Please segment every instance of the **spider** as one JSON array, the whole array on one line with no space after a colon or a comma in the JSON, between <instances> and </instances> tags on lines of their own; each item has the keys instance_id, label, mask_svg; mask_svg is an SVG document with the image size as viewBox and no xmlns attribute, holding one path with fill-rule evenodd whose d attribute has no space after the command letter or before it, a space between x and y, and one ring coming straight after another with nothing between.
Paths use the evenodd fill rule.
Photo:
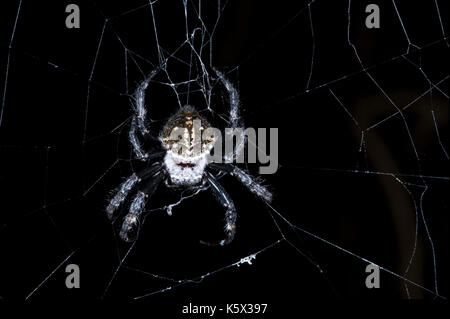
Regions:
<instances>
[{"instance_id":1,"label":"spider","mask_svg":"<svg viewBox=\"0 0 450 319\"><path fill-rule=\"evenodd\" d=\"M135 194L129 205L128 212L123 220L119 236L124 242L132 242L136 240L139 231L142 215L149 199L161 182L165 181L165 186L194 190L202 188L209 188L226 211L225 216L225 239L215 243L200 241L207 245L225 245L231 242L235 236L237 213L234 203L226 191L216 178L218 174L230 174L236 178L254 194L267 202L272 201L272 194L260 181L241 169L231 164L208 163L207 158L214 144L214 139L202 140L201 151L199 155L189 151L194 146L175 150L176 140L171 139L170 132L175 128L183 128L190 138L193 134L193 121L199 121L203 130L211 125L191 106L183 107L169 119L162 131L159 138L163 151L148 154L142 147L141 138L150 134L146 122L145 91L155 72L138 86L135 95L135 105L129 133L129 139L137 159L145 161L149 164L146 169L132 174L119 186L109 201L106 210L109 220L115 219L119 207L123 205L131 191L135 189ZM220 72L214 69L220 84L224 87L228 95L229 105L229 122L234 129L240 124L239 112L239 96L237 91L228 79ZM234 150L234 157L239 150Z\"/></svg>"}]
</instances>

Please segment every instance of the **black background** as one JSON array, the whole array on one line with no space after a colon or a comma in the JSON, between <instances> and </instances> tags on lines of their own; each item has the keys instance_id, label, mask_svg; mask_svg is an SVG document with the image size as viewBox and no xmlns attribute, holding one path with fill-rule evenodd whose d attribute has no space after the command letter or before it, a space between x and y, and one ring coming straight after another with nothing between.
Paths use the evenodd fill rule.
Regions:
<instances>
[{"instance_id":1,"label":"black background","mask_svg":"<svg viewBox=\"0 0 450 319\"><path fill-rule=\"evenodd\" d=\"M233 263L281 238L267 207L229 176L220 180L235 201L239 214L236 241L223 248L201 246L199 239L221 239L223 211L208 191L175 207L173 217L160 210L148 215L139 239L104 296L103 294L118 265L118 253L123 257L129 246L118 242L104 213L107 196L135 168L127 141L128 123L114 129L131 115L130 102L126 92L123 40L127 48L154 63L158 63L150 7L123 14L146 3L137 1L113 5L110 1L76 2L81 8L81 30L64 28L66 2L23 2L11 51L4 117L0 131L1 225L2 269L0 295L4 300L22 300L70 254L74 253L27 301L36 302L47 300L106 299L128 300L175 284L155 279L134 269L178 279L193 278ZM365 129L396 111L380 90L362 70L347 39L347 1L317 1L311 5L315 47L312 77L307 88L311 65L312 41L307 3L278 4L267 1L229 1L214 35L213 65L227 72L240 91L246 127L279 127L279 169L276 175L264 176L275 195L274 208L299 227L402 275L413 247L416 217L412 197L418 206L423 187L399 184L391 175L351 173L350 169L400 173L402 181L423 186L423 180L413 176L448 176L447 161L437 140L431 110L435 110L442 143L448 142L448 99L435 90L404 111L421 160L416 159L401 116L395 117L366 134L366 152L359 152L361 132L330 92L330 88ZM267 303L274 313L285 307L298 312L303 299L358 298L398 299L406 297L403 281L383 272L380 289L369 290L364 286L366 262L299 231L295 232L274 215L286 237L301 253L285 241L257 256L252 266L244 264L207 277L200 283L187 284L139 301L178 314L184 304ZM366 1L354 1L351 8L351 38L370 73L399 107L405 105L430 88L419 69L401 56L421 66L433 84L446 76L448 52L433 3L413 5L399 0L398 7L413 45L409 46L391 2L378 2L382 14L380 30L364 27ZM448 291L448 259L448 223L447 179L425 179L429 188L421 202L437 255L439 293L445 296ZM154 6L160 44L170 52L184 39L184 25L182 1L160 1ZM418 210L419 232L416 258L411 269L410 279L434 290L432 251ZM17 5L1 8L1 60L3 81ZM157 90L147 97L155 111L170 116L174 106L174 97ZM69 290L64 286L66 264L77 263L81 269L81 288ZM159 207L178 196L160 187L151 206ZM217 3L207 2L201 9L207 25L215 22ZM142 78L129 59L129 93ZM408 284L412 298L434 298L433 294ZM135 58L145 74L155 68L142 59ZM307 254L324 270L323 274L301 254ZM99 50L96 56L105 17L111 18L106 25ZM438 86L447 93L448 80ZM249 165L249 170L256 174L258 165ZM445 27L448 17L442 16Z\"/></svg>"}]
</instances>

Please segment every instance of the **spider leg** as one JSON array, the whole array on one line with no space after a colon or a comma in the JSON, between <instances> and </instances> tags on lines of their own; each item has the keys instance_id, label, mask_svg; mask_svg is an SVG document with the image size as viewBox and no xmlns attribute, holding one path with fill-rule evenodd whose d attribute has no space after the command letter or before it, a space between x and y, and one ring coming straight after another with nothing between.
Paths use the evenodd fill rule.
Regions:
<instances>
[{"instance_id":1,"label":"spider leg","mask_svg":"<svg viewBox=\"0 0 450 319\"><path fill-rule=\"evenodd\" d=\"M150 73L146 78L146 79L141 82L139 86L138 86L134 95L135 103L135 107L134 107L136 123L142 135L148 134L148 129L146 124L146 116L147 110L145 106L145 96L146 90L150 82L160 69L156 69Z\"/></svg>"},{"instance_id":2,"label":"spider leg","mask_svg":"<svg viewBox=\"0 0 450 319\"><path fill-rule=\"evenodd\" d=\"M134 114L132 118L131 125L129 133L129 140L132 145L137 158L141 160L145 160L148 158L149 154L144 151L141 144L138 134L138 130L142 136L148 135L149 131L147 125L147 110L145 106L145 93L149 83L160 69L156 69L148 75L144 82L143 80L137 88L135 93L133 97L134 99Z\"/></svg>"},{"instance_id":3,"label":"spider leg","mask_svg":"<svg viewBox=\"0 0 450 319\"><path fill-rule=\"evenodd\" d=\"M148 176L155 173L155 172L160 170L162 164L158 162L152 165L148 168L138 173L134 173L123 182L118 188L116 192L109 202L106 209L107 215L110 220L113 219L117 210L124 201L130 192L140 180L144 179ZM158 153L156 153L151 155L156 157L161 155Z\"/></svg>"},{"instance_id":4,"label":"spider leg","mask_svg":"<svg viewBox=\"0 0 450 319\"><path fill-rule=\"evenodd\" d=\"M137 122L135 118L133 118L131 124L129 134L129 140L133 148L136 158L143 161L148 161L153 159L165 153L166 152L159 152L151 154L148 153L144 151L139 137L137 133Z\"/></svg>"},{"instance_id":5,"label":"spider leg","mask_svg":"<svg viewBox=\"0 0 450 319\"><path fill-rule=\"evenodd\" d=\"M226 210L225 217L225 226L224 230L226 235L226 238L217 243L209 243L201 240L201 244L212 245L210 246L217 245L223 246L231 242L235 235L236 229L236 225L237 213L233 202L229 195L225 190L214 177L213 175L207 172L206 175L206 179L213 192L217 199L220 203Z\"/></svg>"},{"instance_id":6,"label":"spider leg","mask_svg":"<svg viewBox=\"0 0 450 319\"><path fill-rule=\"evenodd\" d=\"M214 70L223 86L224 86L228 93L228 98L230 106L229 111L229 119L231 126L234 132L234 129L243 127L243 122L241 118L239 113L240 107L240 100L238 91L226 77L225 75L216 69ZM227 161L231 161L239 156L239 155L243 150L245 142L243 131L238 139L240 142L235 148L231 158L229 154L224 155Z\"/></svg>"},{"instance_id":7,"label":"spider leg","mask_svg":"<svg viewBox=\"0 0 450 319\"><path fill-rule=\"evenodd\" d=\"M136 158L140 160L147 160L148 156L148 155L143 149L139 138L136 131L137 127L137 121L135 117L132 118L129 134L129 139L134 151Z\"/></svg>"},{"instance_id":8,"label":"spider leg","mask_svg":"<svg viewBox=\"0 0 450 319\"><path fill-rule=\"evenodd\" d=\"M150 182L143 188L139 190L131 203L128 214L125 216L120 233L121 239L127 242L133 242L137 237L141 216L144 210L146 203L149 198L154 192L164 177L162 171L156 171L151 178Z\"/></svg>"},{"instance_id":9,"label":"spider leg","mask_svg":"<svg viewBox=\"0 0 450 319\"><path fill-rule=\"evenodd\" d=\"M135 173L133 173L126 181L121 184L115 194L109 202L106 209L107 215L110 220L113 219L115 211L118 209L121 204L125 199L130 191L136 184L139 180L139 179Z\"/></svg>"},{"instance_id":10,"label":"spider leg","mask_svg":"<svg viewBox=\"0 0 450 319\"><path fill-rule=\"evenodd\" d=\"M266 202L270 203L272 201L273 197L272 193L264 186L260 182L257 178L254 177L237 167L231 164L223 164L211 163L207 166L217 171L225 172L235 177L253 193L262 199Z\"/></svg>"},{"instance_id":11,"label":"spider leg","mask_svg":"<svg viewBox=\"0 0 450 319\"><path fill-rule=\"evenodd\" d=\"M237 90L226 77L225 75L216 69L214 70L222 84L228 92L229 102L230 103L229 118L231 123L231 127L234 128L240 127L241 123L240 114L239 116L240 103L239 94Z\"/></svg>"}]
</instances>

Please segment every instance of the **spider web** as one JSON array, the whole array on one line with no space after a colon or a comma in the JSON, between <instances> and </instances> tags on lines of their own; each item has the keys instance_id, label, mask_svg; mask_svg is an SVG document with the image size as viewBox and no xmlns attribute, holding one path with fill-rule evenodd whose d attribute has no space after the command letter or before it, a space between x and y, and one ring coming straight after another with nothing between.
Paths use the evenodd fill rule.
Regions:
<instances>
[{"instance_id":1,"label":"spider web","mask_svg":"<svg viewBox=\"0 0 450 319\"><path fill-rule=\"evenodd\" d=\"M92 298L119 296L141 300L169 293L191 294L191 289L213 282L214 290L223 282L255 286L264 272L264 281L271 282L284 271L281 287L289 280L300 296L305 275L318 285L315 294L352 295L352 291L364 291L365 265L372 263L380 266L384 288L381 296L446 298L447 286L445 251L447 247L447 177L448 75L444 67L449 45L445 18L437 0L416 7L401 1L382 2L382 36L364 27L366 3L318 1L299 3L287 8L249 2L181 0L170 4L160 1L141 2L113 7L106 3L81 3L82 31L73 36L59 20L45 29L55 36L41 42L33 37L39 15L32 14L38 5L24 0L5 12L2 40L4 73L0 119L2 164L0 171L3 196L2 243L7 246L3 267L21 275L20 284L5 283L0 295L6 299L15 297L30 300L61 291L67 263L80 264L84 283ZM202 247L195 241L221 233L221 210L204 188L194 193L155 194L155 203L149 204L138 242L126 246L116 236L119 220L110 227L104 212L107 194L140 167L127 140L136 86L148 82L145 98L151 134L156 137L161 127L177 109L189 103L220 127L228 126L226 95L211 72L214 67L224 73L241 93L243 121L250 127L280 127L280 171L266 179L277 197L273 204L247 203L251 196L231 192L236 183L224 176L220 178L238 205L240 227L234 244L223 249ZM42 5L48 16L62 14L64 6ZM254 27L243 21L252 9ZM218 219L208 216L208 207L214 207ZM257 15L274 17L271 21L259 20ZM426 15L427 27L417 24ZM314 283L303 289L311 294ZM337 26L331 29L323 27L324 23ZM256 165L245 167L255 173Z\"/></svg>"}]
</instances>

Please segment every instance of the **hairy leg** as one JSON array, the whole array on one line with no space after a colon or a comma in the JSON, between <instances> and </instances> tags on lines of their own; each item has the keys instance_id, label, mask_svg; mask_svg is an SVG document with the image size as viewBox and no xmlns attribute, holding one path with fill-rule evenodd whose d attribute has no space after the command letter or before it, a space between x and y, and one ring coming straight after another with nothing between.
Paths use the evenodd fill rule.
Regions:
<instances>
[{"instance_id":1,"label":"hairy leg","mask_svg":"<svg viewBox=\"0 0 450 319\"><path fill-rule=\"evenodd\" d=\"M239 113L240 109L240 100L238 91L226 77L225 75L216 69L214 69L220 81L227 91L228 92L229 108L229 118L230 124L232 129L241 128L243 127L243 122L241 118ZM231 161L239 156L239 155L243 150L245 143L245 137L242 132L242 136L239 136L238 139L241 143L237 144L233 154L225 154L225 158L227 161Z\"/></svg>"},{"instance_id":2,"label":"hairy leg","mask_svg":"<svg viewBox=\"0 0 450 319\"><path fill-rule=\"evenodd\" d=\"M225 190L214 177L211 173L206 173L206 180L210 187L212 191L221 205L226 209L225 218L225 225L224 229L226 236L226 238L217 243L210 243L202 241L200 242L207 245L225 245L231 242L235 235L236 229L236 225L237 213L234 204L229 195Z\"/></svg>"},{"instance_id":3,"label":"hairy leg","mask_svg":"<svg viewBox=\"0 0 450 319\"><path fill-rule=\"evenodd\" d=\"M145 96L146 90L150 81L151 81L158 71L158 68L148 75L146 79L139 84L133 97L134 99L134 114L132 118L131 125L129 133L129 140L132 145L137 158L141 160L147 160L148 154L143 150L138 133L142 136L147 136L149 132L147 122L147 109L145 103Z\"/></svg>"},{"instance_id":4,"label":"hairy leg","mask_svg":"<svg viewBox=\"0 0 450 319\"><path fill-rule=\"evenodd\" d=\"M163 178L163 173L159 171L150 177L151 179L147 185L139 190L131 203L128 214L125 216L120 233L120 237L126 242L130 242L134 241L137 237L142 214L148 200L154 192L162 180Z\"/></svg>"},{"instance_id":5,"label":"hairy leg","mask_svg":"<svg viewBox=\"0 0 450 319\"><path fill-rule=\"evenodd\" d=\"M209 163L208 167L217 171L225 172L235 177L253 193L265 201L270 203L272 201L273 197L272 193L264 186L261 183L258 179L254 177L237 167L231 164L225 164Z\"/></svg>"},{"instance_id":6,"label":"hairy leg","mask_svg":"<svg viewBox=\"0 0 450 319\"><path fill-rule=\"evenodd\" d=\"M114 195L110 200L106 208L107 216L111 221L115 216L116 212L120 206L125 200L131 190L135 187L137 183L158 171L161 170L162 164L159 162L153 164L148 168L138 173L134 173L129 177L119 186ZM155 153L150 156L157 158L158 156L162 156L162 153Z\"/></svg>"}]
</instances>

